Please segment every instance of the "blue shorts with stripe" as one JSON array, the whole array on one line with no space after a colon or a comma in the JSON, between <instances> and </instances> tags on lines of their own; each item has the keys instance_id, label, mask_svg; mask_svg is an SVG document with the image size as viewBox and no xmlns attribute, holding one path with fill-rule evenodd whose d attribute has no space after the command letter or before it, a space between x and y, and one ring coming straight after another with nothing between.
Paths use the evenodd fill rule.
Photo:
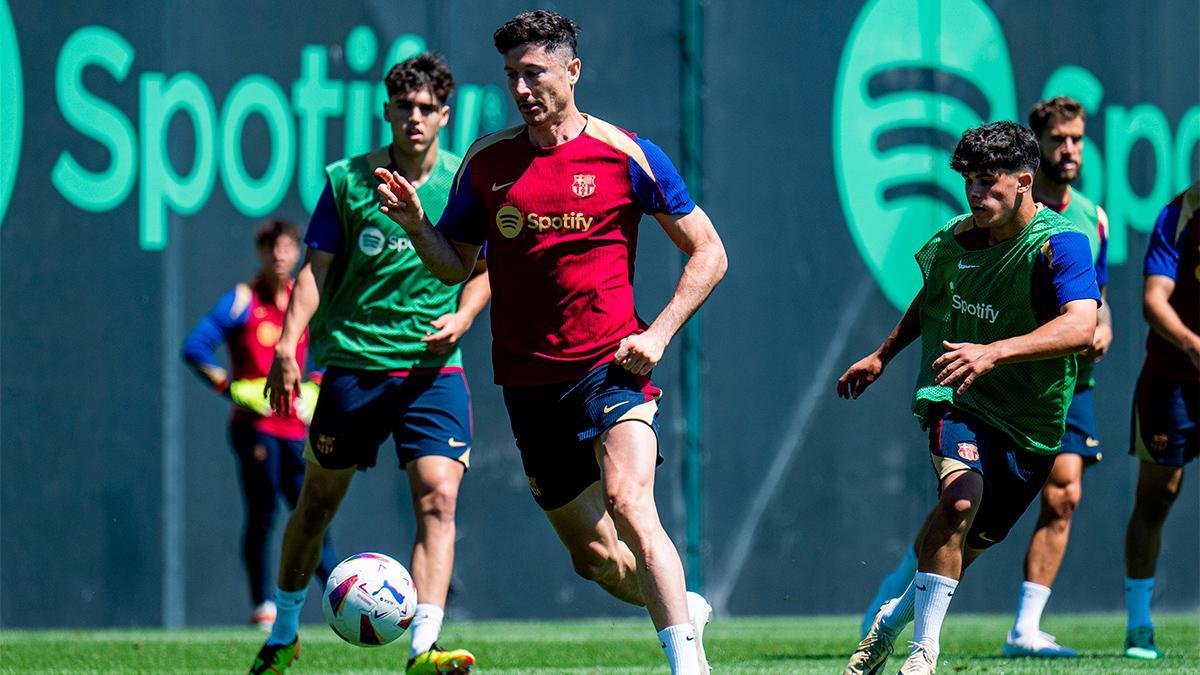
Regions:
<instances>
[{"instance_id":1,"label":"blue shorts with stripe","mask_svg":"<svg viewBox=\"0 0 1200 675\"><path fill-rule=\"evenodd\" d=\"M1102 460L1101 444L1097 437L1097 428L1092 387L1086 387L1075 391L1072 401L1067 411L1065 432L1062 441L1060 453L1080 455L1087 466Z\"/></svg>"},{"instance_id":2,"label":"blue shorts with stripe","mask_svg":"<svg viewBox=\"0 0 1200 675\"><path fill-rule=\"evenodd\" d=\"M565 506L601 477L596 455L595 441L605 431L620 422L635 421L645 423L658 434L657 401L662 393L648 377L634 375L615 365L607 364L593 369L578 380L547 385L505 386L503 392L513 431L533 498L545 511Z\"/></svg>"},{"instance_id":3,"label":"blue shorts with stripe","mask_svg":"<svg viewBox=\"0 0 1200 675\"><path fill-rule=\"evenodd\" d=\"M1056 455L1033 453L1021 447L1006 433L988 424L974 415L950 406L940 406L929 413L931 458L940 479L959 471L969 470L977 473L983 478L984 488L979 507L967 535L967 546L982 551L1003 540L1033 501L1037 498L1053 467Z\"/></svg>"},{"instance_id":4,"label":"blue shorts with stripe","mask_svg":"<svg viewBox=\"0 0 1200 675\"><path fill-rule=\"evenodd\" d=\"M457 460L468 468L472 437L471 400L464 373L460 370L417 370L403 374L329 367L324 375L320 394L309 431L309 443L305 453L307 458L325 468L338 469L353 467L364 469L375 465L379 448L389 436L393 438L400 468L419 457L442 456Z\"/></svg>"},{"instance_id":5,"label":"blue shorts with stripe","mask_svg":"<svg viewBox=\"0 0 1200 675\"><path fill-rule=\"evenodd\" d=\"M1200 452L1200 436L1197 419L1200 414L1200 381L1168 379L1142 373L1137 383L1134 398L1130 453L1144 461L1166 466L1183 466L1196 458Z\"/></svg>"}]
</instances>

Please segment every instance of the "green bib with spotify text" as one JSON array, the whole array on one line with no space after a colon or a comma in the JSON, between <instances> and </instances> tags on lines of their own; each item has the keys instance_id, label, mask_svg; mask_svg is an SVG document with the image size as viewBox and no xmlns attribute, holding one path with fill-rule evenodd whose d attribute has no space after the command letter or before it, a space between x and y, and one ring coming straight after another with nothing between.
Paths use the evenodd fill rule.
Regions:
<instances>
[{"instance_id":1,"label":"green bib with spotify text","mask_svg":"<svg viewBox=\"0 0 1200 675\"><path fill-rule=\"evenodd\" d=\"M1076 358L1071 355L1042 360L998 365L977 379L963 395L955 391L961 380L953 386L936 385L932 364L946 352L942 342L985 344L1030 333L1038 327L1032 300L1032 276L1037 255L1054 234L1080 230L1049 208L1041 208L1030 223L1012 238L983 249L966 249L955 240L955 233L974 227L970 214L953 219L921 248L915 257L924 279L924 297L920 307L922 358L913 401L913 413L927 426L931 404L947 404L972 414L1004 432L1025 449L1040 454L1057 453L1065 427L1066 410L1071 401L1077 377Z\"/></svg>"}]
</instances>

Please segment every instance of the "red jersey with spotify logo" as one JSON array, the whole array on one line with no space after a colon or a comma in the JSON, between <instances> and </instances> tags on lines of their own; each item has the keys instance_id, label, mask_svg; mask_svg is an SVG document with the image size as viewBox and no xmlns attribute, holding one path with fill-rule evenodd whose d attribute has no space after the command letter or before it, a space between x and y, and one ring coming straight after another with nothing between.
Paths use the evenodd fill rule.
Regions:
<instances>
[{"instance_id":1,"label":"red jersey with spotify logo","mask_svg":"<svg viewBox=\"0 0 1200 675\"><path fill-rule=\"evenodd\" d=\"M695 207L677 170L661 150L651 142L594 117L588 117L582 134L555 147L535 147L523 126L491 134L476 142L463 161L438 228L451 240L485 247L492 291L493 358L496 383L503 385L550 384L572 380L612 358L621 339L646 328L634 309L633 283L638 224L643 214L686 214Z\"/></svg>"}]
</instances>

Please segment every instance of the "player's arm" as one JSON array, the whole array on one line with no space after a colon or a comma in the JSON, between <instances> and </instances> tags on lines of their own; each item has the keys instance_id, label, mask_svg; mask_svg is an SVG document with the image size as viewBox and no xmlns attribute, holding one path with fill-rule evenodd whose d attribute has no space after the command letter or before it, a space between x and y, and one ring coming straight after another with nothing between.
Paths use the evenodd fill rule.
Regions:
<instances>
[{"instance_id":1,"label":"player's arm","mask_svg":"<svg viewBox=\"0 0 1200 675\"><path fill-rule=\"evenodd\" d=\"M924 288L916 296L901 319L890 334L875 351L850 366L839 378L837 384L838 395L843 398L855 399L863 393L865 389L880 377L883 371L893 358L920 336L920 309L923 298Z\"/></svg>"},{"instance_id":2,"label":"player's arm","mask_svg":"<svg viewBox=\"0 0 1200 675\"><path fill-rule=\"evenodd\" d=\"M1101 303L1098 314L1098 322L1091 346L1086 352L1087 356L1098 362L1102 359L1111 346L1113 335L1111 308L1107 300L1106 291L1108 276L1107 253L1107 244L1108 218L1106 212L1098 206L1098 227L1100 239L1099 253L1095 265L1097 282L1101 296Z\"/></svg>"},{"instance_id":3,"label":"player's arm","mask_svg":"<svg viewBox=\"0 0 1200 675\"><path fill-rule=\"evenodd\" d=\"M380 211L400 225L409 236L415 250L428 269L440 280L447 285L457 285L467 280L474 268L481 246L452 239L430 223L424 212L415 188L400 173L377 167L375 174L380 181L377 190L380 202ZM451 202L455 199L452 193Z\"/></svg>"},{"instance_id":4,"label":"player's arm","mask_svg":"<svg viewBox=\"0 0 1200 675\"><path fill-rule=\"evenodd\" d=\"M245 324L250 296L250 288L240 285L225 295L199 320L186 337L182 350L182 358L192 371L205 383L219 393L227 395L230 385L228 373L216 358L216 352L234 330Z\"/></svg>"},{"instance_id":5,"label":"player's arm","mask_svg":"<svg viewBox=\"0 0 1200 675\"><path fill-rule=\"evenodd\" d=\"M635 374L646 375L657 365L670 341L687 320L698 310L724 275L728 266L725 249L709 217L699 206L684 214L656 213L655 217L673 242L688 258L671 299L645 332L625 338L621 343L613 359L617 364Z\"/></svg>"},{"instance_id":6,"label":"player's arm","mask_svg":"<svg viewBox=\"0 0 1200 675\"><path fill-rule=\"evenodd\" d=\"M936 383L948 386L957 385L958 394L965 392L974 381L998 365L1054 358L1082 351L1091 346L1098 321L1098 311L1101 301L1089 244L1082 233L1072 232L1053 236L1049 243L1052 249L1046 259L1052 287L1058 306L1058 315L1029 333L985 344L943 342L946 352L933 363Z\"/></svg>"},{"instance_id":7,"label":"player's arm","mask_svg":"<svg viewBox=\"0 0 1200 675\"><path fill-rule=\"evenodd\" d=\"M289 415L292 411L293 396L303 396L301 386L303 367L296 359L297 346L320 304L320 294L325 285L326 276L342 244L344 229L331 184L327 182L311 216L304 240L307 247L305 260L295 280L264 391L270 400L271 408L281 415Z\"/></svg>"},{"instance_id":8,"label":"player's arm","mask_svg":"<svg viewBox=\"0 0 1200 675\"><path fill-rule=\"evenodd\" d=\"M1160 213L1148 246L1144 264L1143 309L1144 316L1151 329L1187 354L1193 363L1200 365L1200 338L1187 327L1169 302L1175 288L1180 257L1178 232L1180 207L1172 204Z\"/></svg>"},{"instance_id":9,"label":"player's arm","mask_svg":"<svg viewBox=\"0 0 1200 675\"><path fill-rule=\"evenodd\" d=\"M1145 277L1143 293L1143 310L1146 321L1155 332L1186 353L1194 364L1200 366L1200 336L1190 330L1185 324L1169 301L1176 284L1176 279L1158 274Z\"/></svg>"},{"instance_id":10,"label":"player's arm","mask_svg":"<svg viewBox=\"0 0 1200 675\"><path fill-rule=\"evenodd\" d=\"M435 331L421 340L427 344L428 350L435 354L445 354L452 350L471 327L474 321L486 306L491 297L490 284L485 261L477 260L475 274L463 286L457 311L442 316L431 322L431 326Z\"/></svg>"}]
</instances>

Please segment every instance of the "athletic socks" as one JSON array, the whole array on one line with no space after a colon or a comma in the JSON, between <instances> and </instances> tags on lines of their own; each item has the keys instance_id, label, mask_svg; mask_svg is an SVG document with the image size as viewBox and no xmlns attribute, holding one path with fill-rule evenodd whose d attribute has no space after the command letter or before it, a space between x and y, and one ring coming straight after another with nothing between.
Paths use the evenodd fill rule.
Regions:
<instances>
[{"instance_id":1,"label":"athletic socks","mask_svg":"<svg viewBox=\"0 0 1200 675\"><path fill-rule=\"evenodd\" d=\"M917 570L917 557L914 549L910 546L896 568L884 577L864 616L860 629L860 634L865 635L873 621L874 617L884 603L900 594L908 586Z\"/></svg>"},{"instance_id":2,"label":"athletic socks","mask_svg":"<svg viewBox=\"0 0 1200 675\"><path fill-rule=\"evenodd\" d=\"M665 628L657 633L660 643L665 652L671 671L672 675L699 675L700 672L694 627L690 624L678 624Z\"/></svg>"},{"instance_id":3,"label":"athletic socks","mask_svg":"<svg viewBox=\"0 0 1200 675\"><path fill-rule=\"evenodd\" d=\"M914 580L899 597L888 602L882 606L881 628L886 632L893 635L897 634L906 626L913 621L914 615L915 597Z\"/></svg>"},{"instance_id":4,"label":"athletic socks","mask_svg":"<svg viewBox=\"0 0 1200 675\"><path fill-rule=\"evenodd\" d=\"M1040 619L1051 593L1051 588L1028 581L1023 581L1021 589L1021 595L1013 628L1013 632L1017 635L1037 635L1040 631Z\"/></svg>"},{"instance_id":5,"label":"athletic socks","mask_svg":"<svg viewBox=\"0 0 1200 675\"><path fill-rule=\"evenodd\" d=\"M412 634L410 652L410 658L414 658L430 649L438 639L444 618L444 612L442 608L433 604L417 604L413 621L411 626Z\"/></svg>"},{"instance_id":6,"label":"athletic socks","mask_svg":"<svg viewBox=\"0 0 1200 675\"><path fill-rule=\"evenodd\" d=\"M266 644L275 645L286 645L294 641L297 637L301 610L305 601L307 590L303 589L298 591L285 591L276 587L275 594L275 602L277 614Z\"/></svg>"},{"instance_id":7,"label":"athletic socks","mask_svg":"<svg viewBox=\"0 0 1200 675\"><path fill-rule=\"evenodd\" d=\"M1127 624L1127 629L1153 625L1150 615L1150 607L1155 580L1154 576L1143 579L1137 579L1125 577L1125 592L1128 615Z\"/></svg>"},{"instance_id":8,"label":"athletic socks","mask_svg":"<svg viewBox=\"0 0 1200 675\"><path fill-rule=\"evenodd\" d=\"M930 573L919 572L914 576L915 599L914 642L921 645L936 655L939 650L940 630L958 581L947 577Z\"/></svg>"}]
</instances>

